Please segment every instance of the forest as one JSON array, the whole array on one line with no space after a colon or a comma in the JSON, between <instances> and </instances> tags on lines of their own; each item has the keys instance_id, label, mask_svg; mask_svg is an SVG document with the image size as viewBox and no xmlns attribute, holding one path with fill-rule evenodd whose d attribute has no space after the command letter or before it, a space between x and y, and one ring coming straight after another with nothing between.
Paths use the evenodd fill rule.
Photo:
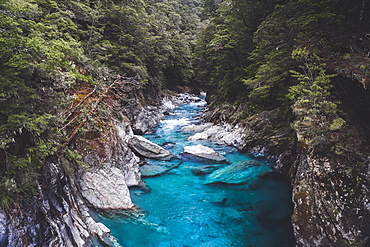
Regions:
<instances>
[{"instance_id":1,"label":"forest","mask_svg":"<svg viewBox=\"0 0 370 247\"><path fill-rule=\"evenodd\" d=\"M129 78L139 84L133 87L149 92L152 87L161 90L187 84L193 75L193 69L191 65L191 55L195 45L195 34L199 24L200 7L198 2L131 2L109 1L5 1L1 6L1 65L1 108L1 181L2 205L6 206L17 193L32 195L35 180L38 175L37 171L46 158L55 155L63 155L73 160L78 154L68 144L68 139L72 137L74 128L84 121L85 116L74 119L73 110L68 108L73 102L74 91L78 91L83 87L90 87L96 89L96 95L101 95L114 81ZM78 109L84 115L88 115L91 109ZM134 97L134 92L127 92L127 98ZM85 97L82 91L78 97ZM17 190L8 189L14 185Z\"/></svg>"},{"instance_id":2,"label":"forest","mask_svg":"<svg viewBox=\"0 0 370 247\"><path fill-rule=\"evenodd\" d=\"M250 148L261 145L267 148L271 157L279 157L284 164L281 171L291 180L296 207L292 217L293 224L300 225L295 230L296 239L306 239L298 246L310 246L309 235L326 236L325 247L337 242L341 246L363 246L370 235L369 207L370 95L370 2L362 0L121 0L2 0L0 7L0 208L9 213L25 201L39 200L38 183L47 162L64 160L63 168L71 179L86 166L83 161L84 152L77 140L92 138L105 128L108 116L118 116L111 102L119 102L129 118L135 117L130 107L139 99L143 105L157 104L161 96L178 92L207 92L208 113L205 120L218 123L225 122L259 130L259 137L250 138ZM305 185L297 173L301 157L310 157L319 168L304 172L307 184L324 184L319 189ZM325 219L338 226L336 231L317 230L318 225L325 227ZM318 202L311 204L310 199L324 195L328 202L325 208ZM332 173L324 175L323 166L328 163L335 164ZM250 123L256 118L269 124L255 127ZM306 218L316 214L320 215L311 222ZM333 179L335 185L325 184L328 178ZM355 207L361 216L352 217ZM350 188L344 189L338 181L342 181ZM346 235L347 230L353 233L352 238ZM348 200L340 196L350 193ZM307 203L298 204L298 199ZM339 210L342 218L338 221Z\"/></svg>"}]
</instances>

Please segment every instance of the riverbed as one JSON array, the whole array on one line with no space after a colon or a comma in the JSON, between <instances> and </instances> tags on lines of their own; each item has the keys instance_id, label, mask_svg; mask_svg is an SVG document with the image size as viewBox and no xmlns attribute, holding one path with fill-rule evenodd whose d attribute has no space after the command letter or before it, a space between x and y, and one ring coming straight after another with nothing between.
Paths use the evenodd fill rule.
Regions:
<instances>
[{"instance_id":1,"label":"riverbed","mask_svg":"<svg viewBox=\"0 0 370 247\"><path fill-rule=\"evenodd\" d=\"M171 161L165 161L147 160L147 166L160 167L166 167L163 172L157 175L144 178L145 187L136 187L130 189L132 200L138 208L132 217L123 216L112 219L101 217L101 221L107 226L120 245L126 247L162 247L173 246L177 247L188 246L214 247L273 246L293 246L293 230L290 221L292 210L291 193L289 183L282 177L272 172L273 164L260 157L256 157L252 154L243 154L234 148L217 144L207 140L188 141L188 137L194 134L180 129L187 125L201 123L200 113L206 102L202 101L178 105L174 111L159 124L154 133L145 135L147 139L166 148L176 156ZM252 161L248 171L248 175L244 182L235 184L230 184L223 182L209 183L209 177L213 170L218 170L236 163ZM184 147L198 144L208 146L226 157L226 162L218 163L193 158L182 154ZM207 166L212 168L203 174L198 168Z\"/></svg>"}]
</instances>

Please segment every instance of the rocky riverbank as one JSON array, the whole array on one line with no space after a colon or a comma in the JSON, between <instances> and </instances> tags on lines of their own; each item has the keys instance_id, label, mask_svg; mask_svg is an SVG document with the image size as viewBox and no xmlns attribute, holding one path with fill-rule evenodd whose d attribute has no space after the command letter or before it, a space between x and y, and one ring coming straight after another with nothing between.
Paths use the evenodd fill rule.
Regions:
<instances>
[{"instance_id":1,"label":"rocky riverbank","mask_svg":"<svg viewBox=\"0 0 370 247\"><path fill-rule=\"evenodd\" d=\"M142 158L149 157L163 158L172 155L162 148L134 134L142 134L147 132L157 125L162 118L173 110L176 104L199 101L198 97L187 94L181 94L174 96L163 96L156 106L144 106L139 102L131 105L130 114L122 114L128 110L122 108L120 112L113 114L99 134L88 135L89 138L80 138L73 145L79 150L86 167L81 167L74 173L67 159L52 157L43 167L43 175L37 182L37 196L19 199L15 208L11 211L0 211L0 246L95 246L99 243L110 246L116 246L115 242L110 235L110 230L102 224L95 221L91 214L91 209L107 212L118 210L129 210L135 207L130 198L128 187L142 184L140 168Z\"/></svg>"},{"instance_id":2,"label":"rocky riverbank","mask_svg":"<svg viewBox=\"0 0 370 247\"><path fill-rule=\"evenodd\" d=\"M75 175L68 174L68 162L63 159L50 160L43 168L45 174L38 182L38 197L21 199L14 210L10 212L0 211L0 246L38 246L47 245L74 246L90 246L96 241L110 245L114 245L108 228L94 220L90 213L91 208L104 212L112 212L116 210L130 210L135 208L128 192L128 187L140 185L142 173L146 176L155 176L164 172L163 167L158 170L142 164L144 158L168 159L173 154L137 135L149 132L162 118L173 110L176 104L199 101L198 97L185 94L181 94L175 97L164 97L158 106L139 107L134 111L138 114L127 116L119 113L96 138L82 139L75 144L83 153L83 160L87 167L79 170ZM369 216L370 207L369 188L370 171L369 144L362 134L364 129L349 118L345 119L348 125L346 134L340 131L332 133L328 138L335 141L335 149L313 146L298 140L302 133L298 133L299 129L282 129L278 131L273 127L281 111L277 109L257 114L247 119L241 124L232 124L215 120L213 111L204 111L203 119L211 121L202 124L185 126L182 130L192 132L191 140L209 139L219 144L229 145L248 152L274 160L276 170L290 179L292 187L292 200L295 206L292 221L298 246L334 246L338 242L345 246L355 243L365 244L370 235ZM226 170L209 182L228 179L228 171ZM209 173L218 167L203 167L205 169L193 172L198 174ZM194 151L191 146L184 152L195 156L201 148ZM172 169L180 164L177 161L164 169ZM249 164L239 164L237 168L242 171ZM200 150L209 157L209 150ZM220 163L222 158L212 152Z\"/></svg>"},{"instance_id":3,"label":"rocky riverbank","mask_svg":"<svg viewBox=\"0 0 370 247\"><path fill-rule=\"evenodd\" d=\"M242 114L243 109L234 109L230 111L230 105L211 106L204 114L204 119L214 123L195 126L188 126L183 130L196 132L190 139L209 139L221 144L231 145L248 152L274 160L276 171L283 174L290 180L292 188L292 200L295 204L292 219L297 246L368 246L370 236L370 174L370 152L369 127L367 121L359 121L366 118L362 115L366 103L352 98L349 87L346 92L341 92L342 102L353 102L350 107L342 106L344 125L339 129L332 125L319 135L314 136L314 140L307 138L307 133L316 133L318 124L308 118L301 121L297 112L306 112L310 109L296 109L293 104L292 108L295 115L286 113L280 108L259 113L239 121L226 121L238 119L238 114ZM343 84L355 83L341 77L338 83ZM366 98L366 91L362 96ZM330 125L330 122L321 124Z\"/></svg>"}]
</instances>

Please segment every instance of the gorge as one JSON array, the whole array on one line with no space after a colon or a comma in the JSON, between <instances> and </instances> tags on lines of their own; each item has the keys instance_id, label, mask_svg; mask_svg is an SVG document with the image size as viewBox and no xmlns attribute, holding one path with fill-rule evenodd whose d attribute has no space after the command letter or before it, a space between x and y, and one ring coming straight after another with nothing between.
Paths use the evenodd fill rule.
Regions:
<instances>
[{"instance_id":1,"label":"gorge","mask_svg":"<svg viewBox=\"0 0 370 247\"><path fill-rule=\"evenodd\" d=\"M370 242L370 183L370 96L369 92L370 4L364 0L268 0L264 1L216 0L5 0L0 2L0 181L0 246L136 246L138 237L147 246L356 246L368 246ZM193 157L194 153L202 158L215 159L208 163ZM206 104L199 96L202 91L207 91Z\"/></svg>"},{"instance_id":2,"label":"gorge","mask_svg":"<svg viewBox=\"0 0 370 247\"><path fill-rule=\"evenodd\" d=\"M155 133L144 136L157 144L172 143L167 147L177 158L172 161L149 160L141 167L145 188L133 187L131 193L133 201L138 207L139 212L134 212L135 216L127 217L128 211L123 217L104 218L102 222L111 229L112 235L118 238L119 242L122 246L271 246L278 244L282 246L293 246L293 230L290 224L291 206L289 181L283 182L273 176L272 169L273 165L265 160L254 159L253 155L240 154L233 148L222 145L216 145L208 140L191 140L192 132L182 132L182 128L197 124L201 120L196 118L203 102L194 102L180 105L157 127ZM203 158L195 158L183 153L186 147L195 147L200 143L209 146L226 157L227 162L218 160L218 156ZM230 174L220 168L233 167ZM211 168L222 173L214 177ZM246 164L242 169L238 169L237 164Z\"/></svg>"}]
</instances>

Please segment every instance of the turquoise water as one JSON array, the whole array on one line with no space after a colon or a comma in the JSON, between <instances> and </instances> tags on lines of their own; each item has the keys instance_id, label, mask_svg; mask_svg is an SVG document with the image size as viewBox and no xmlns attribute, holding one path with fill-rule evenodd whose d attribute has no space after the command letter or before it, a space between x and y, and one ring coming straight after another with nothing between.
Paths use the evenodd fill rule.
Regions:
<instances>
[{"instance_id":1,"label":"turquoise water","mask_svg":"<svg viewBox=\"0 0 370 247\"><path fill-rule=\"evenodd\" d=\"M159 176L144 178L147 188L131 188L132 199L139 209L128 216L123 216L113 219L101 218L102 222L111 229L112 235L117 238L120 245L126 247L168 247L172 246L177 247L189 246L193 247L264 246L293 246L293 234L290 217L292 211L290 186L285 180L271 174L272 164L262 159L257 159L250 155L240 153L234 148L218 145L208 141L188 141L187 138L192 134L181 131L181 127L198 122L198 114L205 102L198 102L181 105L159 125L154 134L144 136L157 144L167 143L165 147L178 157L172 162L148 160L149 165L164 165L170 167L182 160L180 165ZM191 169L207 164L221 168L240 161L257 160L260 164L248 167L249 176L245 183L234 185L222 183L205 184L208 175L195 175ZM227 163L220 164L206 163L181 155L184 146L198 144L207 145L227 157Z\"/></svg>"}]
</instances>

